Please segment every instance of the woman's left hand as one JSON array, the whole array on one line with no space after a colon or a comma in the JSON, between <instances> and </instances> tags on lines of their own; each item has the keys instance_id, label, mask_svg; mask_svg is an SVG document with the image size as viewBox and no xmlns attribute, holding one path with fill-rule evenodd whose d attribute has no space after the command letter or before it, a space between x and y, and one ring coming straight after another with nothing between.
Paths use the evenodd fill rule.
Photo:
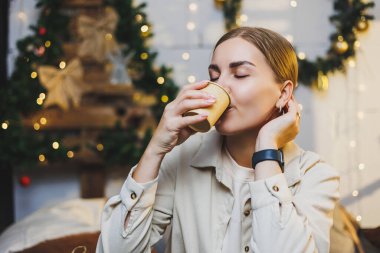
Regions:
<instances>
[{"instance_id":1,"label":"woman's left hand","mask_svg":"<svg viewBox=\"0 0 380 253\"><path fill-rule=\"evenodd\" d=\"M267 149L278 149L283 147L287 142L292 141L296 137L299 132L300 118L301 115L299 106L294 97L292 97L288 102L288 111L282 115L279 116L271 120L267 123L261 128L257 138L256 145L256 152L260 150Z\"/></svg>"}]
</instances>

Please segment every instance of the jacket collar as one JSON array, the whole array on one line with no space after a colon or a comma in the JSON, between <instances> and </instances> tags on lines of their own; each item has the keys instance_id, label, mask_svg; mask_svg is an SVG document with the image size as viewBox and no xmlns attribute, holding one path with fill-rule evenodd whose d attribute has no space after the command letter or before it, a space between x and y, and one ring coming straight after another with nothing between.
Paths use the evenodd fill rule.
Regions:
<instances>
[{"instance_id":1,"label":"jacket collar","mask_svg":"<svg viewBox=\"0 0 380 253\"><path fill-rule=\"evenodd\" d=\"M217 180L224 183L228 186L231 183L228 178L224 176L222 164L222 146L223 138L214 128L213 130L205 134L197 133L202 135L200 147L192 159L190 163L191 166L198 169L213 168L215 169L216 176ZM300 181L301 175L301 158L303 151L298 145L293 142L289 142L284 146L283 151L284 155L285 163L284 173L288 183L288 186L291 186L295 184ZM228 180L228 183L223 181Z\"/></svg>"}]
</instances>

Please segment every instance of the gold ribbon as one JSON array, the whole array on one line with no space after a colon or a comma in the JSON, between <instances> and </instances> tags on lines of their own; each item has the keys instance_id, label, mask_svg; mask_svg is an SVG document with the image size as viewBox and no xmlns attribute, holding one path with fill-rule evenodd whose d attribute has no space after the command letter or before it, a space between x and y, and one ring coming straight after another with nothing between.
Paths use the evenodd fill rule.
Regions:
<instances>
[{"instance_id":1,"label":"gold ribbon","mask_svg":"<svg viewBox=\"0 0 380 253\"><path fill-rule=\"evenodd\" d=\"M116 28L118 21L118 16L115 10L110 7L106 7L104 15L99 17L98 19L94 19L90 17L81 14L78 18L78 34L83 39L78 49L78 55L81 57L90 57L94 59L99 62L103 62L106 58L107 54L115 51L118 47L113 34Z\"/></svg>"},{"instance_id":2,"label":"gold ribbon","mask_svg":"<svg viewBox=\"0 0 380 253\"><path fill-rule=\"evenodd\" d=\"M81 95L84 90L80 87L83 74L83 71L80 60L76 58L69 63L64 69L60 70L54 67L50 66L42 66L38 68L38 74L41 84L47 89L48 93L46 99L43 104L45 108L54 105L56 105L65 110L68 110L71 104L75 107L79 107L80 103Z\"/></svg>"}]
</instances>

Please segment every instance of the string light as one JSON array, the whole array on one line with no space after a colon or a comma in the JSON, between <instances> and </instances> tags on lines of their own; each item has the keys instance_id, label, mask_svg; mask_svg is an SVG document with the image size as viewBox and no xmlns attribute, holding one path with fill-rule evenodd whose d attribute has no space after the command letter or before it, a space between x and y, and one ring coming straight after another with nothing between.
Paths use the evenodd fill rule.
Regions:
<instances>
[{"instance_id":1,"label":"string light","mask_svg":"<svg viewBox=\"0 0 380 253\"><path fill-rule=\"evenodd\" d=\"M68 159L69 158L73 158L74 156L74 152L72 151L68 151L67 154Z\"/></svg>"},{"instance_id":2,"label":"string light","mask_svg":"<svg viewBox=\"0 0 380 253\"><path fill-rule=\"evenodd\" d=\"M61 61L59 64L59 67L60 69L64 69L66 66L66 62L65 61Z\"/></svg>"},{"instance_id":3,"label":"string light","mask_svg":"<svg viewBox=\"0 0 380 253\"><path fill-rule=\"evenodd\" d=\"M196 12L198 8L198 5L195 3L190 3L189 6L189 10L193 12Z\"/></svg>"},{"instance_id":4,"label":"string light","mask_svg":"<svg viewBox=\"0 0 380 253\"><path fill-rule=\"evenodd\" d=\"M364 163L360 163L358 166L359 171L360 170L364 170L365 168L365 164Z\"/></svg>"},{"instance_id":5,"label":"string light","mask_svg":"<svg viewBox=\"0 0 380 253\"><path fill-rule=\"evenodd\" d=\"M161 85L164 84L165 80L163 77L158 77L157 79L157 83Z\"/></svg>"},{"instance_id":6,"label":"string light","mask_svg":"<svg viewBox=\"0 0 380 253\"><path fill-rule=\"evenodd\" d=\"M143 16L141 14L137 14L135 17L135 19L137 22L141 22L143 20Z\"/></svg>"},{"instance_id":7,"label":"string light","mask_svg":"<svg viewBox=\"0 0 380 253\"><path fill-rule=\"evenodd\" d=\"M290 2L290 6L294 8L297 7L297 1L293 0L291 1Z\"/></svg>"},{"instance_id":8,"label":"string light","mask_svg":"<svg viewBox=\"0 0 380 253\"><path fill-rule=\"evenodd\" d=\"M195 27L196 27L194 22L188 22L186 28L187 26L187 29L191 31L195 29Z\"/></svg>"},{"instance_id":9,"label":"string light","mask_svg":"<svg viewBox=\"0 0 380 253\"><path fill-rule=\"evenodd\" d=\"M38 131L40 128L40 124L38 123L34 123L34 126L33 126L36 131Z\"/></svg>"},{"instance_id":10,"label":"string light","mask_svg":"<svg viewBox=\"0 0 380 253\"><path fill-rule=\"evenodd\" d=\"M44 162L46 160L45 155L41 154L38 156L38 158L40 162Z\"/></svg>"},{"instance_id":11,"label":"string light","mask_svg":"<svg viewBox=\"0 0 380 253\"><path fill-rule=\"evenodd\" d=\"M43 99L47 98L46 97L45 93L40 93L39 96L39 98Z\"/></svg>"},{"instance_id":12,"label":"string light","mask_svg":"<svg viewBox=\"0 0 380 253\"><path fill-rule=\"evenodd\" d=\"M99 143L99 145L98 143L96 147L98 151L103 151L104 147L103 144Z\"/></svg>"},{"instance_id":13,"label":"string light","mask_svg":"<svg viewBox=\"0 0 380 253\"><path fill-rule=\"evenodd\" d=\"M187 79L189 83L194 83L196 81L196 77L194 75L190 75L190 77L189 75Z\"/></svg>"},{"instance_id":14,"label":"string light","mask_svg":"<svg viewBox=\"0 0 380 253\"><path fill-rule=\"evenodd\" d=\"M45 45L46 48L49 48L51 45L51 41L47 40L49 41L46 41L44 45Z\"/></svg>"},{"instance_id":15,"label":"string light","mask_svg":"<svg viewBox=\"0 0 380 253\"><path fill-rule=\"evenodd\" d=\"M106 35L105 33L105 39L109 41L113 39L113 37L111 33L107 33Z\"/></svg>"},{"instance_id":16,"label":"string light","mask_svg":"<svg viewBox=\"0 0 380 253\"><path fill-rule=\"evenodd\" d=\"M163 103L167 103L169 99L167 95L163 95L161 98L161 100Z\"/></svg>"},{"instance_id":17,"label":"string light","mask_svg":"<svg viewBox=\"0 0 380 253\"><path fill-rule=\"evenodd\" d=\"M362 219L362 216L361 215L357 215L356 218L356 219L359 223Z\"/></svg>"},{"instance_id":18,"label":"string light","mask_svg":"<svg viewBox=\"0 0 380 253\"><path fill-rule=\"evenodd\" d=\"M2 125L2 129L6 130L8 127L8 123L7 122L3 122Z\"/></svg>"},{"instance_id":19,"label":"string light","mask_svg":"<svg viewBox=\"0 0 380 253\"><path fill-rule=\"evenodd\" d=\"M351 68L354 68L356 65L356 61L354 59L350 59L349 58L348 63Z\"/></svg>"},{"instance_id":20,"label":"string light","mask_svg":"<svg viewBox=\"0 0 380 253\"><path fill-rule=\"evenodd\" d=\"M32 79L34 79L38 76L37 72L33 71L30 76L31 76Z\"/></svg>"},{"instance_id":21,"label":"string light","mask_svg":"<svg viewBox=\"0 0 380 253\"><path fill-rule=\"evenodd\" d=\"M27 17L26 13L22 11L21 11L19 12L18 12L17 16L20 20L25 21L26 21Z\"/></svg>"},{"instance_id":22,"label":"string light","mask_svg":"<svg viewBox=\"0 0 380 253\"><path fill-rule=\"evenodd\" d=\"M355 148L356 146L356 141L355 140L351 140L349 144L349 145L351 148Z\"/></svg>"},{"instance_id":23,"label":"string light","mask_svg":"<svg viewBox=\"0 0 380 253\"><path fill-rule=\"evenodd\" d=\"M59 147L59 143L55 141L55 142L52 143L52 145L53 149L57 150Z\"/></svg>"},{"instance_id":24,"label":"string light","mask_svg":"<svg viewBox=\"0 0 380 253\"><path fill-rule=\"evenodd\" d=\"M149 29L150 28L146 25L142 25L144 26L141 26L140 30L142 31L140 32L146 33Z\"/></svg>"},{"instance_id":25,"label":"string light","mask_svg":"<svg viewBox=\"0 0 380 253\"><path fill-rule=\"evenodd\" d=\"M141 53L140 56L141 59L144 60L148 59L148 53L144 52L145 53Z\"/></svg>"},{"instance_id":26,"label":"string light","mask_svg":"<svg viewBox=\"0 0 380 253\"><path fill-rule=\"evenodd\" d=\"M240 14L240 19L242 23L243 21L243 23L248 21L248 16L246 14L242 14L241 16Z\"/></svg>"},{"instance_id":27,"label":"string light","mask_svg":"<svg viewBox=\"0 0 380 253\"><path fill-rule=\"evenodd\" d=\"M42 125L46 125L47 123L47 119L45 117L41 117L43 118L40 118L40 122Z\"/></svg>"},{"instance_id":28,"label":"string light","mask_svg":"<svg viewBox=\"0 0 380 253\"><path fill-rule=\"evenodd\" d=\"M38 105L42 105L43 103L43 99L39 97L39 99L38 97L36 101Z\"/></svg>"},{"instance_id":29,"label":"string light","mask_svg":"<svg viewBox=\"0 0 380 253\"><path fill-rule=\"evenodd\" d=\"M184 52L182 55L182 59L186 61L190 59L190 54L188 52Z\"/></svg>"},{"instance_id":30,"label":"string light","mask_svg":"<svg viewBox=\"0 0 380 253\"><path fill-rule=\"evenodd\" d=\"M357 197L359 194L358 190L354 190L352 193L353 198L354 197Z\"/></svg>"},{"instance_id":31,"label":"string light","mask_svg":"<svg viewBox=\"0 0 380 253\"><path fill-rule=\"evenodd\" d=\"M303 52L299 52L298 54L298 58L302 60L304 60L306 58L306 54Z\"/></svg>"}]
</instances>

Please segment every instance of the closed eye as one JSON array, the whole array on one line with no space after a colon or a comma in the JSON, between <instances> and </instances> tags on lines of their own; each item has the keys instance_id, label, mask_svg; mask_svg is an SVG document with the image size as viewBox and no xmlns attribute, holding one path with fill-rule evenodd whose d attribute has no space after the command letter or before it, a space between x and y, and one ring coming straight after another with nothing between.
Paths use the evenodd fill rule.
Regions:
<instances>
[{"instance_id":1,"label":"closed eye","mask_svg":"<svg viewBox=\"0 0 380 253\"><path fill-rule=\"evenodd\" d=\"M235 78L240 79L250 76L248 75L235 75Z\"/></svg>"}]
</instances>

